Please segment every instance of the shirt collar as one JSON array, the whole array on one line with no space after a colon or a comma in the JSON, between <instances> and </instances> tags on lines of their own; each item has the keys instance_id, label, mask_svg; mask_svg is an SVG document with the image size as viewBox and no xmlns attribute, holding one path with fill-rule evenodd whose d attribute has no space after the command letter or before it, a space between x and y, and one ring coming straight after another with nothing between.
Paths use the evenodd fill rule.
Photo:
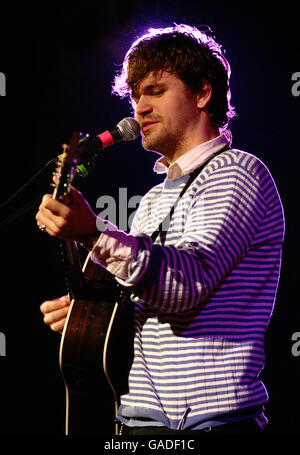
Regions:
<instances>
[{"instance_id":1,"label":"shirt collar","mask_svg":"<svg viewBox=\"0 0 300 455\"><path fill-rule=\"evenodd\" d=\"M174 179L190 173L201 165L204 161L227 145L231 145L231 134L229 131L225 131L220 135L210 140L200 144L178 158L175 162L168 166L166 159L162 157L157 160L153 169L158 174L166 173L168 179Z\"/></svg>"}]
</instances>

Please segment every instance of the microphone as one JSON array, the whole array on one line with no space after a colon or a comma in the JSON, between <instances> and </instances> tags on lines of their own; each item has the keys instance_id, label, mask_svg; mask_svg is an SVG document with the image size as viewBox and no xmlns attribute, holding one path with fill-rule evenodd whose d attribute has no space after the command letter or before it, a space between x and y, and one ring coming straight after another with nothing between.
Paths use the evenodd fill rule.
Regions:
<instances>
[{"instance_id":1,"label":"microphone","mask_svg":"<svg viewBox=\"0 0 300 455\"><path fill-rule=\"evenodd\" d=\"M80 177L86 177L91 170L95 168L97 156L104 148L122 141L131 141L138 138L140 131L140 125L134 118L126 117L120 121L117 125L110 130L107 130L100 134L92 138L89 138L89 134L85 134L79 141L79 145L81 149L78 155L79 162L77 164L75 172L75 176ZM58 158L63 158L66 152L63 152ZM52 159L46 166L52 163Z\"/></svg>"},{"instance_id":2,"label":"microphone","mask_svg":"<svg viewBox=\"0 0 300 455\"><path fill-rule=\"evenodd\" d=\"M96 154L100 152L105 148L114 144L118 143L122 141L130 141L135 140L139 136L140 130L140 125L135 119L130 117L126 117L119 122L115 127L110 130L107 130L91 139L87 138L83 138L80 142L80 144L83 148L82 152L78 155L81 161L89 158L92 154Z\"/></svg>"}]
</instances>

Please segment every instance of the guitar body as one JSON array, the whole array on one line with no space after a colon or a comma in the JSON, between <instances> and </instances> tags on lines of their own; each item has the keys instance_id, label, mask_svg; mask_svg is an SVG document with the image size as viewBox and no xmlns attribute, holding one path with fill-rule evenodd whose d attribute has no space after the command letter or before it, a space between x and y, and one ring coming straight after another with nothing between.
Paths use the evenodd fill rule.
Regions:
<instances>
[{"instance_id":1,"label":"guitar body","mask_svg":"<svg viewBox=\"0 0 300 455\"><path fill-rule=\"evenodd\" d=\"M119 433L115 421L120 395L128 391L128 375L132 359L131 347L132 343L132 305L126 297L122 297L120 290L112 276L99 266L95 264L88 258L84 268L85 276L94 282L89 288L81 290L78 296L72 299L70 310L61 341L60 352L60 366L66 389L66 435L102 434L113 435ZM88 298L83 298L86 293Z\"/></svg>"}]
</instances>

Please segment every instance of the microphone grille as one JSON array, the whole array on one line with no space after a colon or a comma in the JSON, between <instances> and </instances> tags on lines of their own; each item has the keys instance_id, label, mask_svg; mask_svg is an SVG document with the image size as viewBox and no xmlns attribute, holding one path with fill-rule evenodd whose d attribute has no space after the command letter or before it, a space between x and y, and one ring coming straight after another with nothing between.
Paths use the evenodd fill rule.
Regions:
<instances>
[{"instance_id":1,"label":"microphone grille","mask_svg":"<svg viewBox=\"0 0 300 455\"><path fill-rule=\"evenodd\" d=\"M138 122L133 118L129 117L125 117L127 118L122 119L117 125L122 137L122 140L127 141L131 141L137 139L140 133L140 126Z\"/></svg>"}]
</instances>

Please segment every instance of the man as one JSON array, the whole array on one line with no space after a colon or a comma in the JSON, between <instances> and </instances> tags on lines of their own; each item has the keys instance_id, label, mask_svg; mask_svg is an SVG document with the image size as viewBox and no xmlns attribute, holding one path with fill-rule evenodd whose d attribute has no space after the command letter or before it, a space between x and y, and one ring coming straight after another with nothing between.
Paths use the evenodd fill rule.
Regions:
<instances>
[{"instance_id":1,"label":"man","mask_svg":"<svg viewBox=\"0 0 300 455\"><path fill-rule=\"evenodd\" d=\"M275 300L279 276L284 228L283 212L277 189L269 172L259 159L242 151L230 148L230 134L226 126L235 113L230 102L230 68L220 46L209 36L192 27L180 25L163 29L152 29L134 43L125 58L122 72L115 78L114 91L121 96L130 96L135 110L135 117L141 126L143 147L163 155L155 165L156 172L168 174L165 181L148 192L141 202L129 235L98 219L81 194L74 190L72 205L66 206L45 195L36 218L39 226L51 235L86 243L90 247L93 261L110 271L121 284L132 288L131 298L135 305L134 322L135 331L134 358L129 377L129 393L122 395L118 418L125 434L156 434L191 431L195 433L252 434L265 428L264 404L268 401L267 391L258 377L264 365L264 338ZM44 302L41 307L45 322L58 332L62 330L69 305L69 298ZM151 234L168 214L195 168L201 170L182 197L173 214L153 243Z\"/></svg>"}]
</instances>

